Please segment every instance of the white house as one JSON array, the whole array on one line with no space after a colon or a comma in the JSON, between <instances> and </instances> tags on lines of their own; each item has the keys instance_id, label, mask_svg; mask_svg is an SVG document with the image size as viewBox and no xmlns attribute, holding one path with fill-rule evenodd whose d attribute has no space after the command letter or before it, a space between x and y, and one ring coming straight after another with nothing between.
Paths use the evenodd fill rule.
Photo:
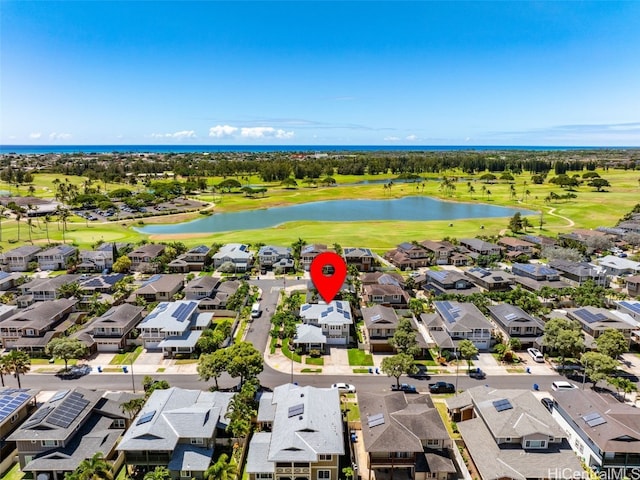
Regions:
<instances>
[{"instance_id":1,"label":"white house","mask_svg":"<svg viewBox=\"0 0 640 480\"><path fill-rule=\"evenodd\" d=\"M322 334L326 336L326 344L344 345L348 344L350 328L353 322L350 306L348 302L335 300L328 304L324 303L316 304L305 304L301 306L299 315L302 319L304 323L321 328Z\"/></svg>"}]
</instances>

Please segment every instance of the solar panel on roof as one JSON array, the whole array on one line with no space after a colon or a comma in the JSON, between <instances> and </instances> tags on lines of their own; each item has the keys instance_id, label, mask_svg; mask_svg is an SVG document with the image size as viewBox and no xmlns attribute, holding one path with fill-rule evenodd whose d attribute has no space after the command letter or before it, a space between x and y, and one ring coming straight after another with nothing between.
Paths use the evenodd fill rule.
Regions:
<instances>
[{"instance_id":1,"label":"solar panel on roof","mask_svg":"<svg viewBox=\"0 0 640 480\"><path fill-rule=\"evenodd\" d=\"M505 314L505 319L511 321L509 320L513 320L518 317L518 315L514 313L510 313L506 315Z\"/></svg>"},{"instance_id":2,"label":"solar panel on roof","mask_svg":"<svg viewBox=\"0 0 640 480\"><path fill-rule=\"evenodd\" d=\"M150 422L154 416L156 412L155 410L148 412L141 416L139 420L136 423L137 426L140 425Z\"/></svg>"},{"instance_id":3,"label":"solar panel on roof","mask_svg":"<svg viewBox=\"0 0 640 480\"><path fill-rule=\"evenodd\" d=\"M302 415L304 412L304 404L298 404L288 408L288 418L291 418L295 416Z\"/></svg>"},{"instance_id":4,"label":"solar panel on roof","mask_svg":"<svg viewBox=\"0 0 640 480\"><path fill-rule=\"evenodd\" d=\"M39 423L52 411L55 407L49 406L38 409L29 419L27 423L25 423L24 427L29 428Z\"/></svg>"},{"instance_id":5,"label":"solar panel on roof","mask_svg":"<svg viewBox=\"0 0 640 480\"><path fill-rule=\"evenodd\" d=\"M497 400L492 402L497 411L500 412L506 410L514 408L508 399L500 399L502 400Z\"/></svg>"},{"instance_id":6,"label":"solar panel on roof","mask_svg":"<svg viewBox=\"0 0 640 480\"><path fill-rule=\"evenodd\" d=\"M593 427L606 423L607 423L605 419L604 419L599 413L595 412L586 415L581 418L586 422L588 426Z\"/></svg>"},{"instance_id":7,"label":"solar panel on roof","mask_svg":"<svg viewBox=\"0 0 640 480\"><path fill-rule=\"evenodd\" d=\"M72 392L55 410L47 419L48 423L64 428L68 428L90 402L77 392Z\"/></svg>"},{"instance_id":8,"label":"solar panel on roof","mask_svg":"<svg viewBox=\"0 0 640 480\"><path fill-rule=\"evenodd\" d=\"M59 400L66 396L68 394L69 390L61 390L63 391L58 391L50 400L50 402L54 402Z\"/></svg>"},{"instance_id":9,"label":"solar panel on roof","mask_svg":"<svg viewBox=\"0 0 640 480\"><path fill-rule=\"evenodd\" d=\"M372 415L367 417L368 428L369 427L370 428L381 425L385 423L384 415L383 413L379 413L379 414Z\"/></svg>"}]
</instances>

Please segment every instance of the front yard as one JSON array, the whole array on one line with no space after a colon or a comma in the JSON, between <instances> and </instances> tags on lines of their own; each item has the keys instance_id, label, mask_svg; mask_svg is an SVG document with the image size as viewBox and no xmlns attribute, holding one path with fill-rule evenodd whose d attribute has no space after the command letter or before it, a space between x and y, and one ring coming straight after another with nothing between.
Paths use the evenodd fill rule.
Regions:
<instances>
[{"instance_id":1,"label":"front yard","mask_svg":"<svg viewBox=\"0 0 640 480\"><path fill-rule=\"evenodd\" d=\"M367 354L363 351L359 349L348 349L348 358L350 366L374 366L373 358L371 354Z\"/></svg>"}]
</instances>

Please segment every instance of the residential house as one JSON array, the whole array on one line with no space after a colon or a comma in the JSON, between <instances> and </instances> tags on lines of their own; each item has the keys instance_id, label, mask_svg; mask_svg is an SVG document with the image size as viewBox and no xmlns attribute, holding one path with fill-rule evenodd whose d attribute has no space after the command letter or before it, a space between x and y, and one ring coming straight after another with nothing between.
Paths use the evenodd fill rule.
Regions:
<instances>
[{"instance_id":1,"label":"residential house","mask_svg":"<svg viewBox=\"0 0 640 480\"><path fill-rule=\"evenodd\" d=\"M42 352L50 340L56 336L60 336L70 326L62 322L74 310L77 300L72 298L41 302L17 311L10 316L0 321L0 340L3 348L14 348Z\"/></svg>"},{"instance_id":2,"label":"residential house","mask_svg":"<svg viewBox=\"0 0 640 480\"><path fill-rule=\"evenodd\" d=\"M567 233L558 234L558 238L562 241L564 245L570 247L574 244L580 244L586 246L589 244L589 239L594 238L605 238L610 236L604 232L596 230L580 229L575 229L574 231Z\"/></svg>"},{"instance_id":3,"label":"residential house","mask_svg":"<svg viewBox=\"0 0 640 480\"><path fill-rule=\"evenodd\" d=\"M30 270L30 264L37 261L36 255L42 250L40 246L25 245L20 247L10 250L1 255L2 263L2 270L12 272L25 272Z\"/></svg>"},{"instance_id":4,"label":"residential house","mask_svg":"<svg viewBox=\"0 0 640 480\"><path fill-rule=\"evenodd\" d=\"M93 276L79 280L79 286L82 292L88 295L92 295L96 293L105 294L110 294L115 292L117 283L125 279L125 275L121 273L113 273L109 274L105 274Z\"/></svg>"},{"instance_id":5,"label":"residential house","mask_svg":"<svg viewBox=\"0 0 640 480\"><path fill-rule=\"evenodd\" d=\"M455 422L471 458L482 480L531 479L557 479L582 478L583 470L579 460L573 453L564 431L535 396L528 390L497 389L484 385L470 388L461 394L444 400L451 418Z\"/></svg>"},{"instance_id":6,"label":"residential house","mask_svg":"<svg viewBox=\"0 0 640 480\"><path fill-rule=\"evenodd\" d=\"M535 244L519 238L511 237L503 237L498 241L498 245L503 247L506 249L505 256L508 259L515 259L523 255L529 257L534 256L536 246Z\"/></svg>"},{"instance_id":7,"label":"residential house","mask_svg":"<svg viewBox=\"0 0 640 480\"><path fill-rule=\"evenodd\" d=\"M474 267L465 271L465 275L476 285L488 291L509 291L514 282L514 278L513 275L503 270L492 270L479 267Z\"/></svg>"},{"instance_id":8,"label":"residential house","mask_svg":"<svg viewBox=\"0 0 640 480\"><path fill-rule=\"evenodd\" d=\"M131 270L147 273L157 272L158 268L157 264L154 261L160 257L164 253L165 245L157 244L144 244L126 255L131 261Z\"/></svg>"},{"instance_id":9,"label":"residential house","mask_svg":"<svg viewBox=\"0 0 640 480\"><path fill-rule=\"evenodd\" d=\"M529 234L531 235L526 235L522 236L522 239L535 245L539 249L546 247L550 247L558 245L558 242L556 238L549 237L540 235L533 235Z\"/></svg>"},{"instance_id":10,"label":"residential house","mask_svg":"<svg viewBox=\"0 0 640 480\"><path fill-rule=\"evenodd\" d=\"M635 276L625 277L625 284L627 292L630 297L640 297L640 275L633 275Z\"/></svg>"},{"instance_id":11,"label":"residential house","mask_svg":"<svg viewBox=\"0 0 640 480\"><path fill-rule=\"evenodd\" d=\"M575 286L579 286L590 280L594 282L597 286L607 287L609 282L606 271L603 267L593 265L587 262L573 262L566 260L554 260L549 263L551 267L559 271L561 276L569 283Z\"/></svg>"},{"instance_id":12,"label":"residential house","mask_svg":"<svg viewBox=\"0 0 640 480\"><path fill-rule=\"evenodd\" d=\"M585 307L565 309L568 318L579 322L585 335L585 342L587 346L594 346L594 340L598 338L604 331L611 328L620 331L629 343L631 336L631 332L637 328L630 323L623 320L618 314L620 312L612 311L607 309L590 306Z\"/></svg>"},{"instance_id":13,"label":"residential house","mask_svg":"<svg viewBox=\"0 0 640 480\"><path fill-rule=\"evenodd\" d=\"M552 415L567 434L576 455L598 474L599 478L628 478L640 471L640 411L632 406L618 401L613 396L600 394L593 390L572 389L561 391L552 391L553 403Z\"/></svg>"},{"instance_id":14,"label":"residential house","mask_svg":"<svg viewBox=\"0 0 640 480\"><path fill-rule=\"evenodd\" d=\"M323 244L312 244L303 246L300 253L300 262L302 266L305 271L309 271L312 261L320 254L328 251L327 246Z\"/></svg>"},{"instance_id":15,"label":"residential house","mask_svg":"<svg viewBox=\"0 0 640 480\"><path fill-rule=\"evenodd\" d=\"M133 330L143 318L144 307L140 307L125 303L111 308L101 316L95 318L74 336L84 342L88 347L90 352L116 352L127 347L127 341L130 337Z\"/></svg>"},{"instance_id":16,"label":"residential house","mask_svg":"<svg viewBox=\"0 0 640 480\"><path fill-rule=\"evenodd\" d=\"M397 307L405 307L409 304L410 296L406 291L400 287L392 284L380 285L382 284L369 284L363 286L363 301L366 303L372 303Z\"/></svg>"},{"instance_id":17,"label":"residential house","mask_svg":"<svg viewBox=\"0 0 640 480\"><path fill-rule=\"evenodd\" d=\"M260 247L258 254L258 260L261 270L270 270L280 265L291 270L293 267L293 262L292 251L290 247L285 247L270 245Z\"/></svg>"},{"instance_id":18,"label":"residential house","mask_svg":"<svg viewBox=\"0 0 640 480\"><path fill-rule=\"evenodd\" d=\"M118 244L109 242L111 243L102 243L94 250L80 250L79 257L79 263L77 266L78 270L82 272L101 272L108 271L113 267L113 263L117 260L117 252Z\"/></svg>"},{"instance_id":19,"label":"residential house","mask_svg":"<svg viewBox=\"0 0 640 480\"><path fill-rule=\"evenodd\" d=\"M74 471L83 460L92 458L96 452L101 452L104 458L111 466L114 475L123 463L123 456L115 450L123 434L128 422L128 416L122 411L121 404L137 397L127 393L108 393L77 387L58 391L16 430L7 439L17 443L20 471L31 474L35 479L63 480L66 474Z\"/></svg>"},{"instance_id":20,"label":"residential house","mask_svg":"<svg viewBox=\"0 0 640 480\"><path fill-rule=\"evenodd\" d=\"M77 257L78 249L70 245L59 245L38 253L37 252L36 256L40 270L66 270L70 266L72 261Z\"/></svg>"},{"instance_id":21,"label":"residential house","mask_svg":"<svg viewBox=\"0 0 640 480\"><path fill-rule=\"evenodd\" d=\"M527 348L533 346L537 337L543 336L544 325L542 321L530 315L517 306L509 304L488 305L489 314L502 334L506 343L515 338L519 340L523 348Z\"/></svg>"},{"instance_id":22,"label":"residential house","mask_svg":"<svg viewBox=\"0 0 640 480\"><path fill-rule=\"evenodd\" d=\"M193 352L197 342L203 331L211 325L213 314L198 312L198 302L191 300L181 300L172 302L162 302L137 326L146 349L161 349L165 356L173 356L179 354L189 354Z\"/></svg>"},{"instance_id":23,"label":"residential house","mask_svg":"<svg viewBox=\"0 0 640 480\"><path fill-rule=\"evenodd\" d=\"M375 272L361 274L360 278L362 285L369 285L373 284L384 285L394 285L403 288L404 286L404 279L401 274L390 272L391 273Z\"/></svg>"},{"instance_id":24,"label":"residential house","mask_svg":"<svg viewBox=\"0 0 640 480\"><path fill-rule=\"evenodd\" d=\"M346 345L349 343L350 329L353 323L353 319L349 303L345 301L337 301L335 300L328 304L324 303L316 304L303 304L300 308L299 315L302 319L303 323L320 329L322 334L326 336L326 341L328 344L341 345Z\"/></svg>"},{"instance_id":25,"label":"residential house","mask_svg":"<svg viewBox=\"0 0 640 480\"><path fill-rule=\"evenodd\" d=\"M469 256L476 260L477 260L479 256L495 256L500 257L502 254L502 248L498 245L476 238L465 238L459 240L460 246L466 248L470 252Z\"/></svg>"},{"instance_id":26,"label":"residential house","mask_svg":"<svg viewBox=\"0 0 640 480\"><path fill-rule=\"evenodd\" d=\"M147 302L169 301L173 299L174 295L182 290L184 283L184 276L180 274L156 274L143 281L141 287L134 291L127 301L133 303L136 301L137 297L141 297Z\"/></svg>"},{"instance_id":27,"label":"residential house","mask_svg":"<svg viewBox=\"0 0 640 480\"><path fill-rule=\"evenodd\" d=\"M405 242L400 244L394 249L389 251L384 254L384 258L402 270L412 270L430 265L432 262L433 254L426 250L422 245Z\"/></svg>"},{"instance_id":28,"label":"residential house","mask_svg":"<svg viewBox=\"0 0 640 480\"><path fill-rule=\"evenodd\" d=\"M222 310L227 308L227 301L233 296L240 286L240 282L235 280L231 281L227 280L228 281L222 281L216 288L212 297L207 297L199 301L199 310Z\"/></svg>"},{"instance_id":29,"label":"residential house","mask_svg":"<svg viewBox=\"0 0 640 480\"><path fill-rule=\"evenodd\" d=\"M393 352L393 348L389 343L389 339L393 337L398 325L400 319L393 308L381 305L376 305L371 307L362 307L361 311L364 322L364 326L366 333L364 342L368 344L370 353L387 352Z\"/></svg>"},{"instance_id":30,"label":"residential house","mask_svg":"<svg viewBox=\"0 0 640 480\"><path fill-rule=\"evenodd\" d=\"M6 441L6 439L12 432L16 430L27 417L36 407L36 396L40 391L23 388L0 388L0 475L3 475L13 465L13 460L17 454L15 441Z\"/></svg>"},{"instance_id":31,"label":"residential house","mask_svg":"<svg viewBox=\"0 0 640 480\"><path fill-rule=\"evenodd\" d=\"M640 262L633 261L627 258L622 258L612 255L607 255L596 260L597 264L604 269L608 275L612 276L635 275L640 274Z\"/></svg>"},{"instance_id":32,"label":"residential house","mask_svg":"<svg viewBox=\"0 0 640 480\"><path fill-rule=\"evenodd\" d=\"M156 466L167 467L173 480L184 478L204 479L204 473L210 465L216 446L231 441L225 430L228 424L226 416L230 400L234 397L232 393L182 389L175 386L165 390L154 390L141 411L136 417L117 447L118 451L124 453L127 466L151 472Z\"/></svg>"},{"instance_id":33,"label":"residential house","mask_svg":"<svg viewBox=\"0 0 640 480\"><path fill-rule=\"evenodd\" d=\"M236 272L244 272L250 269L253 262L253 254L249 251L249 247L245 244L231 243L223 246L213 255L213 264L215 269L220 269L221 266L225 264L233 264L234 270Z\"/></svg>"},{"instance_id":34,"label":"residential house","mask_svg":"<svg viewBox=\"0 0 640 480\"><path fill-rule=\"evenodd\" d=\"M19 290L22 296L17 299L19 307L20 305L28 306L34 302L38 302L54 300L61 297L61 289L66 285L79 281L82 276L75 274L65 274L54 277L42 278L36 278L19 286Z\"/></svg>"},{"instance_id":35,"label":"residential house","mask_svg":"<svg viewBox=\"0 0 640 480\"><path fill-rule=\"evenodd\" d=\"M474 304L450 301L434 301L435 314L421 314L421 320L439 348L455 350L460 340L467 339L473 342L479 350L487 350L491 345L491 333L494 327Z\"/></svg>"},{"instance_id":36,"label":"residential house","mask_svg":"<svg viewBox=\"0 0 640 480\"><path fill-rule=\"evenodd\" d=\"M455 247L450 242L444 241L436 242L438 241L425 240L419 243L432 257L432 264L439 265L446 265L453 262L449 261L455 252Z\"/></svg>"},{"instance_id":37,"label":"residential house","mask_svg":"<svg viewBox=\"0 0 640 480\"><path fill-rule=\"evenodd\" d=\"M343 256L347 265L353 265L361 272L367 272L372 271L375 263L375 256L371 250L367 248L355 247L345 247L343 250Z\"/></svg>"},{"instance_id":38,"label":"residential house","mask_svg":"<svg viewBox=\"0 0 640 480\"><path fill-rule=\"evenodd\" d=\"M205 298L212 298L221 282L220 278L207 275L205 275L193 279L184 286L185 300L201 300Z\"/></svg>"},{"instance_id":39,"label":"residential house","mask_svg":"<svg viewBox=\"0 0 640 480\"><path fill-rule=\"evenodd\" d=\"M172 261L168 263L168 267L171 272L178 273L187 273L195 271L202 271L210 262L210 256L211 248L204 245L200 245L192 248Z\"/></svg>"},{"instance_id":40,"label":"residential house","mask_svg":"<svg viewBox=\"0 0 640 480\"><path fill-rule=\"evenodd\" d=\"M259 429L252 437L249 446L245 471L250 480L285 480L286 478L300 480L340 480L342 473L339 468L340 457L345 454L343 423L340 405L340 394L337 389L321 388L291 384L285 384L274 388L273 392L263 392L260 400L257 418Z\"/></svg>"},{"instance_id":41,"label":"residential house","mask_svg":"<svg viewBox=\"0 0 640 480\"><path fill-rule=\"evenodd\" d=\"M406 478L417 480L435 479L444 480L460 478L457 474L459 470L452 459L454 446L442 420L429 395L417 395L409 398L402 392L374 393L358 393L358 402L362 427L362 438L369 472L373 472L376 478L389 478L385 474L391 470L390 478ZM370 473L367 480L371 478Z\"/></svg>"},{"instance_id":42,"label":"residential house","mask_svg":"<svg viewBox=\"0 0 640 480\"><path fill-rule=\"evenodd\" d=\"M637 322L640 322L640 301L636 300L625 300L623 301L616 301L617 309L621 312L628 315Z\"/></svg>"},{"instance_id":43,"label":"residential house","mask_svg":"<svg viewBox=\"0 0 640 480\"><path fill-rule=\"evenodd\" d=\"M480 291L464 274L456 270L427 270L425 273L425 281L422 289L434 292L435 295L448 294L452 293L469 295Z\"/></svg>"},{"instance_id":44,"label":"residential house","mask_svg":"<svg viewBox=\"0 0 640 480\"><path fill-rule=\"evenodd\" d=\"M527 263L514 263L511 268L514 278L515 283L532 292L539 292L544 286L553 289L561 289L571 286L561 278L559 271L544 264L538 263L533 264Z\"/></svg>"},{"instance_id":45,"label":"residential house","mask_svg":"<svg viewBox=\"0 0 640 480\"><path fill-rule=\"evenodd\" d=\"M5 272L0 270L0 292L7 291L13 289L16 285L17 280L23 277L22 273L18 272Z\"/></svg>"}]
</instances>

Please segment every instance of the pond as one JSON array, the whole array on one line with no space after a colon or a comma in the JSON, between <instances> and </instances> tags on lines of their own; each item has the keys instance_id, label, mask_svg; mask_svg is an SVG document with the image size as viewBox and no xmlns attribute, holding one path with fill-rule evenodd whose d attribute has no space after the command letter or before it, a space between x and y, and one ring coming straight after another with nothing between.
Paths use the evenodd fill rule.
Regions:
<instances>
[{"instance_id":1,"label":"pond","mask_svg":"<svg viewBox=\"0 0 640 480\"><path fill-rule=\"evenodd\" d=\"M510 217L518 210L524 215L532 214L532 211L475 203L466 203L450 202L422 196L412 196L399 199L383 200L342 200L314 202L282 207L216 214L189 222L166 225L151 225L135 229L146 234L210 233L268 228L287 222L296 221L323 221L344 222L389 220L406 221L452 220L473 218Z\"/></svg>"}]
</instances>

